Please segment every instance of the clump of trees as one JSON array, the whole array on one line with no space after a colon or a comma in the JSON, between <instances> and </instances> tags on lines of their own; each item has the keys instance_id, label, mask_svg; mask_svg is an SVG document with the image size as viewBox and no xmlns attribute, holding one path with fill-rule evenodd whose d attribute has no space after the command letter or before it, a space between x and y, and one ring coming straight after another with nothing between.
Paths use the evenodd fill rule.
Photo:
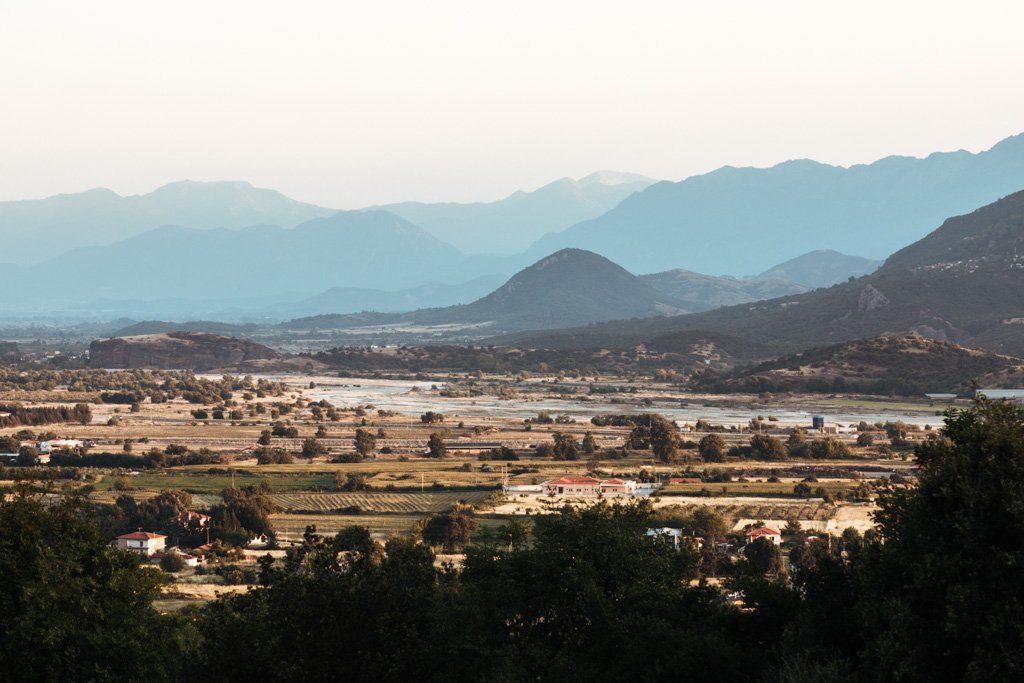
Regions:
<instances>
[{"instance_id":1,"label":"clump of trees","mask_svg":"<svg viewBox=\"0 0 1024 683\"><path fill-rule=\"evenodd\" d=\"M353 443L356 453L362 458L368 457L376 448L377 439L375 435L368 430L361 428L357 428L354 436Z\"/></svg>"},{"instance_id":2,"label":"clump of trees","mask_svg":"<svg viewBox=\"0 0 1024 683\"><path fill-rule=\"evenodd\" d=\"M82 402L71 406L46 406L26 407L19 404L0 404L0 428L54 424L75 423L83 425L89 424L92 419L92 412L90 407Z\"/></svg>"},{"instance_id":3,"label":"clump of trees","mask_svg":"<svg viewBox=\"0 0 1024 683\"><path fill-rule=\"evenodd\" d=\"M627 438L626 443L628 448L637 450L650 448L652 452L660 461L668 463L676 461L677 451L681 445L678 428L674 423L657 414L643 414L632 417L633 428Z\"/></svg>"}]
</instances>

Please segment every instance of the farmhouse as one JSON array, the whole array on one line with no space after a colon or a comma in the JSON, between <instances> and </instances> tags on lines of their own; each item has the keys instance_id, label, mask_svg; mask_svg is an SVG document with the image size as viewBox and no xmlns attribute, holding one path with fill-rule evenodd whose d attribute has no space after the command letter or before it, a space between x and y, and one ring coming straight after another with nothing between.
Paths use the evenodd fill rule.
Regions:
<instances>
[{"instance_id":1,"label":"farmhouse","mask_svg":"<svg viewBox=\"0 0 1024 683\"><path fill-rule=\"evenodd\" d=\"M158 553L163 551L165 547L166 536L149 532L137 531L119 536L113 544L119 549L134 552L147 557L151 557Z\"/></svg>"},{"instance_id":2,"label":"farmhouse","mask_svg":"<svg viewBox=\"0 0 1024 683\"><path fill-rule=\"evenodd\" d=\"M781 545L782 539L780 532L769 527L762 526L749 530L746 534L748 544L751 543L759 538L766 538L776 545Z\"/></svg>"},{"instance_id":3,"label":"farmhouse","mask_svg":"<svg viewBox=\"0 0 1024 683\"><path fill-rule=\"evenodd\" d=\"M620 495L631 495L636 492L637 485L635 480L612 479L604 480L591 477L571 477L567 476L547 481L542 484L544 493L551 495L565 495L589 497L595 497L605 495L615 496Z\"/></svg>"}]
</instances>

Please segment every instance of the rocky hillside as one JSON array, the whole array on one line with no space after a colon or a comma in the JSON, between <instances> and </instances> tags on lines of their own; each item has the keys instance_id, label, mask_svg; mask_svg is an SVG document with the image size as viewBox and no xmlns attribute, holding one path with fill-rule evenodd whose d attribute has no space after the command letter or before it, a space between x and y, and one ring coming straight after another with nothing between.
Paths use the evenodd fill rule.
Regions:
<instances>
[{"instance_id":1,"label":"rocky hillside","mask_svg":"<svg viewBox=\"0 0 1024 683\"><path fill-rule=\"evenodd\" d=\"M89 350L91 367L113 369L139 368L162 369L187 369L204 372L216 369L235 368L250 362L280 358L280 354L269 348L250 341L206 333L177 331L165 333L93 341Z\"/></svg>"}]
</instances>

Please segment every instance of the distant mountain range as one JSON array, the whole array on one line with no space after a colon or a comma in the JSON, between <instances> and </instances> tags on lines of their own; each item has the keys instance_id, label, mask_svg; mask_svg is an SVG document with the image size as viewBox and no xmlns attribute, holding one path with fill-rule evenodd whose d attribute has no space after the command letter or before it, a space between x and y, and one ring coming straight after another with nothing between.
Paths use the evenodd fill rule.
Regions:
<instances>
[{"instance_id":1,"label":"distant mountain range","mask_svg":"<svg viewBox=\"0 0 1024 683\"><path fill-rule=\"evenodd\" d=\"M516 254L524 251L537 239L549 232L561 231L579 222L596 217L613 208L628 196L649 186L657 181L640 175L608 171L602 171L577 180L564 178L530 192L518 191L500 201L472 203L427 203L411 202L392 204L376 207L396 214L420 226L440 239L456 245L466 253Z\"/></svg>"},{"instance_id":2,"label":"distant mountain range","mask_svg":"<svg viewBox=\"0 0 1024 683\"><path fill-rule=\"evenodd\" d=\"M566 249L546 257L515 275L495 291L469 304L390 315L322 316L291 321L289 327L339 328L374 326L476 326L495 331L558 327L567 324L583 324L610 319L679 314L685 310L674 298L654 288L604 257L584 250Z\"/></svg>"},{"instance_id":3,"label":"distant mountain range","mask_svg":"<svg viewBox=\"0 0 1024 683\"><path fill-rule=\"evenodd\" d=\"M987 151L975 154L964 151L933 154L925 158L889 157L870 164L843 168L805 160L789 161L767 169L726 167L678 182L661 182L625 199L621 204L601 216L539 239L528 252L536 257L569 246L611 255L624 267L637 273L681 268L714 275L764 272L775 264L811 250L828 249L880 259L922 237L946 217L964 213L1024 187L1024 134L1005 139Z\"/></svg>"},{"instance_id":4,"label":"distant mountain range","mask_svg":"<svg viewBox=\"0 0 1024 683\"><path fill-rule=\"evenodd\" d=\"M238 228L255 225L274 225L289 228L312 219L332 215L335 210L295 201L274 190L256 188L246 182L202 182L182 181L165 185L150 193L124 197L104 188L34 200L0 202L0 230L7 254L17 254L17 262L24 264L37 263L80 247L109 244L167 225L189 228Z\"/></svg>"},{"instance_id":5,"label":"distant mountain range","mask_svg":"<svg viewBox=\"0 0 1024 683\"><path fill-rule=\"evenodd\" d=\"M413 287L432 281L466 259L458 250L403 219L383 211L342 212L308 221L292 229L269 226L211 230L164 227L104 247L84 247L39 265L37 269L46 278L21 278L10 284L20 302L45 302L53 309L65 302L104 298L161 299L175 298L194 299L272 296L289 291L307 292L306 296L345 283L359 283L368 288L393 289Z\"/></svg>"},{"instance_id":6,"label":"distant mountain range","mask_svg":"<svg viewBox=\"0 0 1024 683\"><path fill-rule=\"evenodd\" d=\"M467 304L481 298L509 276L567 247L606 255L631 273L644 273L641 283L670 298L673 311L697 312L839 284L873 271L879 263L867 257L885 256L920 238L945 216L963 212L1024 187L1024 134L1004 140L986 152L933 154L923 159L890 157L869 165L840 168L809 161L787 162L768 169L726 168L676 183L611 172L557 181L532 192L517 192L498 202L467 204L393 204L384 209L341 212L292 200L276 192L241 183L174 182L148 194L124 197L103 189L30 201L0 203L0 232L3 236L10 284L3 317L52 315L54 320L114 318L198 318L262 322L321 314L384 313ZM525 253L477 253L516 250L542 232L556 230L582 218L587 219L539 238ZM600 318L588 312L586 320L610 320L633 307L615 304ZM721 273L761 275L746 278L726 277Z\"/></svg>"},{"instance_id":7,"label":"distant mountain range","mask_svg":"<svg viewBox=\"0 0 1024 683\"><path fill-rule=\"evenodd\" d=\"M915 335L979 347L1016 356L1024 356L1024 192L1018 192L971 213L948 219L929 235L892 255L878 271L856 280L801 294L668 319L655 318L627 323L606 323L580 328L504 336L491 342L551 348L605 345L633 346L672 333L698 330L729 334L759 342L783 352L880 335Z\"/></svg>"},{"instance_id":8,"label":"distant mountain range","mask_svg":"<svg viewBox=\"0 0 1024 683\"><path fill-rule=\"evenodd\" d=\"M585 251L567 249L550 256L509 278L489 275L457 286L436 284L392 292L371 289L333 288L311 298L284 300L269 306L223 312L214 320L256 321L247 325L193 319L189 322L146 321L121 328L113 336L149 334L179 330L241 335L262 335L272 331L272 320L298 316L281 326L293 330L350 330L354 328L375 328L386 331L387 338L413 329L443 338L452 333L463 339L491 335L497 332L565 326L568 320L578 324L653 315L676 315L806 291L805 287L778 278L737 278L707 276L680 270L636 277L602 256Z\"/></svg>"}]
</instances>

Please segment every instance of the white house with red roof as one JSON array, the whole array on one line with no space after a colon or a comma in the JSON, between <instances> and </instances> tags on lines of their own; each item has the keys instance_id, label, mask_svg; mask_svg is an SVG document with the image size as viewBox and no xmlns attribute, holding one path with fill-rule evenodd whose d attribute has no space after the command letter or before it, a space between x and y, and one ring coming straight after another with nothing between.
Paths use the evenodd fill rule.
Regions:
<instances>
[{"instance_id":1,"label":"white house with red roof","mask_svg":"<svg viewBox=\"0 0 1024 683\"><path fill-rule=\"evenodd\" d=\"M115 546L119 549L137 553L144 556L150 557L165 550L166 536L155 533L141 531L137 531L119 536L115 539Z\"/></svg>"},{"instance_id":2,"label":"white house with red roof","mask_svg":"<svg viewBox=\"0 0 1024 683\"><path fill-rule=\"evenodd\" d=\"M604 480L592 477L581 477L567 476L543 482L543 493L550 495L578 496L583 497L614 496L633 495L636 490L636 480L610 479Z\"/></svg>"},{"instance_id":3,"label":"white house with red roof","mask_svg":"<svg viewBox=\"0 0 1024 683\"><path fill-rule=\"evenodd\" d=\"M779 531L765 526L761 526L749 530L746 534L748 544L753 542L759 538L766 538L777 546L782 544L782 537Z\"/></svg>"}]
</instances>

